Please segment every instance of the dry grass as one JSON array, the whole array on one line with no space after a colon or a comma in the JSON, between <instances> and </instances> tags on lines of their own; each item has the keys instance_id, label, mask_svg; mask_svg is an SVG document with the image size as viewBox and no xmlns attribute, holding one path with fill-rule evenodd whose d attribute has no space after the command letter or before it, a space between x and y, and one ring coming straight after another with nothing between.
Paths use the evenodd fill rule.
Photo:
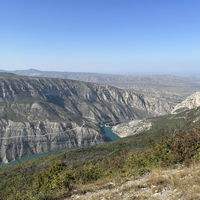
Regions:
<instances>
[{"instance_id":1,"label":"dry grass","mask_svg":"<svg viewBox=\"0 0 200 200\"><path fill-rule=\"evenodd\" d=\"M195 200L200 200L200 162L194 162L188 167L179 165L171 167L166 169L158 168L154 169L150 174L144 176L139 179L135 180L134 177L127 178L117 177L112 180L108 181L99 180L98 182L86 185L80 185L80 189L76 191L76 195L73 196L73 199L88 200L104 200L108 199L113 200L117 199L132 200L143 200L147 199L158 200ZM85 194L82 192L85 191Z\"/></svg>"}]
</instances>

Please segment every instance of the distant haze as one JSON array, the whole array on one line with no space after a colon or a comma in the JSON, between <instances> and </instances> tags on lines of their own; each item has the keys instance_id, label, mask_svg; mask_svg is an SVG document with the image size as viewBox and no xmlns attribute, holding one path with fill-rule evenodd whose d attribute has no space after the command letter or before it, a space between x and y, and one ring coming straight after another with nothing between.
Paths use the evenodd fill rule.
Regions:
<instances>
[{"instance_id":1,"label":"distant haze","mask_svg":"<svg viewBox=\"0 0 200 200\"><path fill-rule=\"evenodd\" d=\"M49 71L87 72L121 74L174 74L191 75L200 73L200 28L199 24L200 18L199 11L200 5L200 1L196 0L187 1L181 0L142 0L138 1L134 0L79 0L73 1L61 0L57 1L53 0L17 0L8 0L0 2L0 69L9 70L35 69Z\"/></svg>"}]
</instances>

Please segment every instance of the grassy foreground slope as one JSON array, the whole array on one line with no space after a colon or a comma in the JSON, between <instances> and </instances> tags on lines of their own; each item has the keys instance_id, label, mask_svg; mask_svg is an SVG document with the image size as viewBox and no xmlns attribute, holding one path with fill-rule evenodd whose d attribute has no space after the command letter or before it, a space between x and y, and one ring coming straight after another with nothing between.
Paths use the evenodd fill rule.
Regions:
<instances>
[{"instance_id":1,"label":"grassy foreground slope","mask_svg":"<svg viewBox=\"0 0 200 200\"><path fill-rule=\"evenodd\" d=\"M187 111L181 112L175 115L171 115L154 118L154 125L152 129L143 133L100 145L91 147L68 150L39 157L29 160L10 165L4 166L0 168L0 199L63 199L72 195L74 190L83 184L94 183L97 181L109 181L114 178L119 177L127 177L141 175L148 172L157 167L165 167L174 164L188 162L192 159L200 159L200 142L198 139L200 135L200 129L198 125L194 126L193 122L197 123L199 116L199 112L200 108L196 108L190 117L190 121L187 120ZM161 127L165 133L161 138ZM172 132L174 136L167 136ZM171 131L170 127L176 127ZM148 137L152 138L147 140ZM148 143L147 147L144 146ZM136 152L136 150L141 150Z\"/></svg>"}]
</instances>

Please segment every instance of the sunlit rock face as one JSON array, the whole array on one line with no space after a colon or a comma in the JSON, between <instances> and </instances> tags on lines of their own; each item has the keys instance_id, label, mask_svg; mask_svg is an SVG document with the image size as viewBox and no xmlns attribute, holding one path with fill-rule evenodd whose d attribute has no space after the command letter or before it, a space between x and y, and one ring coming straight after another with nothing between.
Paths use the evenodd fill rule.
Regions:
<instances>
[{"instance_id":1,"label":"sunlit rock face","mask_svg":"<svg viewBox=\"0 0 200 200\"><path fill-rule=\"evenodd\" d=\"M134 93L106 85L101 85L64 79L28 77L12 75L0 76L0 162L6 162L36 153L42 153L80 146L96 145L107 141L99 127L100 124L111 123L116 124L128 120L140 119L154 116L163 115L171 112L173 105L168 102L153 98L149 98L143 95Z\"/></svg>"},{"instance_id":2,"label":"sunlit rock face","mask_svg":"<svg viewBox=\"0 0 200 200\"><path fill-rule=\"evenodd\" d=\"M61 123L45 121L40 121L31 123L29 122L17 122L1 120L0 123L1 127L0 132L1 136L0 141L0 152L1 162L8 163L6 162L30 155L35 154L72 148L80 146L87 146L100 144L106 141L105 136L101 134L97 127L89 127L85 125L80 126L73 122L69 123Z\"/></svg>"},{"instance_id":3,"label":"sunlit rock face","mask_svg":"<svg viewBox=\"0 0 200 200\"><path fill-rule=\"evenodd\" d=\"M112 131L120 137L122 138L125 137L132 135L138 134L144 131L150 130L152 126L152 122L145 119L141 120L134 120L127 123L122 123L112 127Z\"/></svg>"},{"instance_id":4,"label":"sunlit rock face","mask_svg":"<svg viewBox=\"0 0 200 200\"><path fill-rule=\"evenodd\" d=\"M184 101L179 104L178 103L172 111L172 114L177 112L180 109L192 109L200 106L200 92L197 92L187 97Z\"/></svg>"}]
</instances>

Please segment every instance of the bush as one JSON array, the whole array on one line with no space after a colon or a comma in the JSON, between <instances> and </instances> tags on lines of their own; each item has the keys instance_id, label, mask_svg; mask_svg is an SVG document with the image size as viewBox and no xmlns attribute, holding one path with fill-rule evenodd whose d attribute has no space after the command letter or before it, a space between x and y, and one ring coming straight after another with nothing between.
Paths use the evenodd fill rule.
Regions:
<instances>
[{"instance_id":1,"label":"bush","mask_svg":"<svg viewBox=\"0 0 200 200\"><path fill-rule=\"evenodd\" d=\"M134 153L130 154L127 160L126 161L126 165L132 168L148 167L167 166L171 165L172 164L182 163L187 160L196 159L200 159L200 127L196 127L189 130L175 129L173 129L173 133L170 137L165 134L165 130L162 130L162 137L156 144L153 140L149 140L147 148L146 149L139 152Z\"/></svg>"},{"instance_id":2,"label":"bush","mask_svg":"<svg viewBox=\"0 0 200 200\"><path fill-rule=\"evenodd\" d=\"M87 182L91 180L96 180L100 178L101 176L102 178L103 173L102 164L100 161L97 165L91 164L90 163L87 167L86 164L83 168L82 179L85 181L83 182Z\"/></svg>"}]
</instances>

